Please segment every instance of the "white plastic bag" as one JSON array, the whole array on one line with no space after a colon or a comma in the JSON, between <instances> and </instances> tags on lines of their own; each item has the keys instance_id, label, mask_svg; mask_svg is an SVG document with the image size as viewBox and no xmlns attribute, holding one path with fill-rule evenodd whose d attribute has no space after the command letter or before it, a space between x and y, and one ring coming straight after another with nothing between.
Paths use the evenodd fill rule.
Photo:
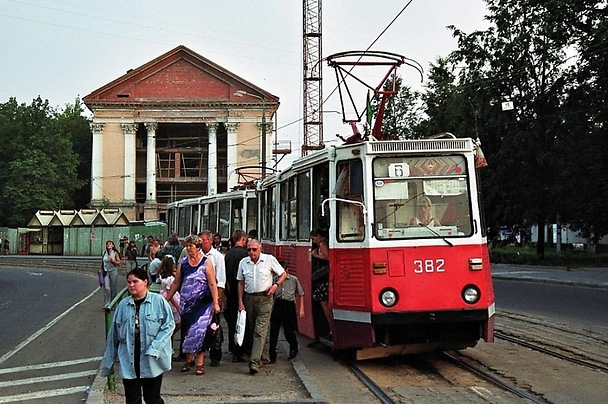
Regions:
<instances>
[{"instance_id":1,"label":"white plastic bag","mask_svg":"<svg viewBox=\"0 0 608 404\"><path fill-rule=\"evenodd\" d=\"M246 321L246 312L247 311L243 310L238 312L237 316L235 336L235 342L237 345L242 346L243 341L245 333Z\"/></svg>"}]
</instances>

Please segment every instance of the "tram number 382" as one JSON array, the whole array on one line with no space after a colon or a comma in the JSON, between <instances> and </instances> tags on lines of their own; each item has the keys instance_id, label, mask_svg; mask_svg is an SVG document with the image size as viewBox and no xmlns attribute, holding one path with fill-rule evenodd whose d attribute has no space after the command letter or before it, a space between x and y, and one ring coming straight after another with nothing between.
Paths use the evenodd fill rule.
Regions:
<instances>
[{"instance_id":1,"label":"tram number 382","mask_svg":"<svg viewBox=\"0 0 608 404\"><path fill-rule=\"evenodd\" d=\"M414 273L420 274L421 273L436 273L445 272L444 264L445 264L444 259L437 259L435 260L429 259L425 260L414 260L413 265L414 263Z\"/></svg>"}]
</instances>

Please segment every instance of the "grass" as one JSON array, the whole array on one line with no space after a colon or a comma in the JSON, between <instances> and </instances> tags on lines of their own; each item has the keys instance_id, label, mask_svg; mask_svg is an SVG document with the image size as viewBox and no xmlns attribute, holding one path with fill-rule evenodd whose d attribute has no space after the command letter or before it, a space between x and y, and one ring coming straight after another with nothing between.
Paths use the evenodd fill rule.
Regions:
<instances>
[{"instance_id":1,"label":"grass","mask_svg":"<svg viewBox=\"0 0 608 404\"><path fill-rule=\"evenodd\" d=\"M557 252L553 249L546 247L544 257L542 260L537 256L535 248L525 247L508 246L504 247L495 247L490 250L491 262L495 263L528 265L559 266L572 268L591 267L608 267L608 252L603 252L592 254L583 250L568 250Z\"/></svg>"}]
</instances>

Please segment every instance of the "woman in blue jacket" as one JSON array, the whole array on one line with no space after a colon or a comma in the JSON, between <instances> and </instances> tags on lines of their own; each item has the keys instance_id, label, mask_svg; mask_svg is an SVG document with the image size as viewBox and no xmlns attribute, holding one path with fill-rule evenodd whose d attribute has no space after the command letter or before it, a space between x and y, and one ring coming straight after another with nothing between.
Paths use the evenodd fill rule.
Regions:
<instances>
[{"instance_id":1,"label":"woman in blue jacket","mask_svg":"<svg viewBox=\"0 0 608 404\"><path fill-rule=\"evenodd\" d=\"M127 282L130 296L120 302L113 316L113 322L107 337L105 353L101 365L100 376L107 376L113 373L114 362L118 360L121 377L124 385L126 404L141 403L142 393L146 404L160 404L165 403L160 395L163 372L171 369L171 338L175 325L173 316L170 306L162 296L148 291L149 283L147 271L143 268L136 268L127 273Z\"/></svg>"}]
</instances>

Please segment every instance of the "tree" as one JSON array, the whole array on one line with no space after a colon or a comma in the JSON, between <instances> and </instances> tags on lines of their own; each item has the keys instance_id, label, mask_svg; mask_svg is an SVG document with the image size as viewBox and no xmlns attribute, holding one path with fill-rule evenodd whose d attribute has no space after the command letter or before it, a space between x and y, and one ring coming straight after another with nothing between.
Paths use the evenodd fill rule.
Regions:
<instances>
[{"instance_id":1,"label":"tree","mask_svg":"<svg viewBox=\"0 0 608 404\"><path fill-rule=\"evenodd\" d=\"M544 255L544 227L546 222L558 215L565 187L555 176L564 168L562 151L564 139L568 135L566 118L561 107L566 97L568 69L568 52L575 46L577 38L570 34L580 15L580 5L562 0L487 0L489 13L486 17L492 26L485 30L467 34L452 26L453 34L458 40L458 50L449 55L446 64L437 67L446 74L454 74L460 96L451 101L460 104L448 116L455 119L471 117L465 111L468 107L480 123L479 135L491 167L484 175L484 190L490 189L486 202L492 212L490 216L495 222L506 219L518 223L530 222L538 224L539 232L537 254L541 260ZM431 120L438 116L442 119L439 109L430 104L427 112ZM502 102L512 102L515 108L503 110ZM437 92L426 99L433 100L442 94Z\"/></svg>"},{"instance_id":2,"label":"tree","mask_svg":"<svg viewBox=\"0 0 608 404\"><path fill-rule=\"evenodd\" d=\"M598 240L608 232L608 212L605 207L605 202L608 198L608 161L604 153L608 148L608 111L605 107L608 95L608 68L605 61L608 54L608 9L605 2L584 1L580 13L579 23L573 27L574 34L580 39L577 45L577 51L572 60L576 61L570 69L568 96L564 107L568 125L568 135L564 144L564 154L569 157L564 160L568 167L561 179L571 197L565 203L568 210L568 223L583 236L589 239L593 247Z\"/></svg>"},{"instance_id":3,"label":"tree","mask_svg":"<svg viewBox=\"0 0 608 404\"><path fill-rule=\"evenodd\" d=\"M422 115L420 93L412 90L411 87L403 85L401 77L396 76L395 83L396 94L388 98L385 108L381 132L387 135L395 133L402 139L412 139L418 137L415 130L419 124ZM371 100L371 106L375 115L377 115L379 102L376 98ZM388 91L393 88L393 82L390 78L383 86L384 90Z\"/></svg>"},{"instance_id":4,"label":"tree","mask_svg":"<svg viewBox=\"0 0 608 404\"><path fill-rule=\"evenodd\" d=\"M90 187L91 171L92 149L92 136L90 128L90 119L83 116L84 108L80 99L76 98L74 104L67 104L64 110L56 113L54 117L56 121L61 133L71 140L73 152L76 154L78 159L77 174L78 181L81 185L72 191L70 208L79 209L86 208L90 201Z\"/></svg>"},{"instance_id":5,"label":"tree","mask_svg":"<svg viewBox=\"0 0 608 404\"><path fill-rule=\"evenodd\" d=\"M15 227L26 225L37 210L58 210L72 205L73 192L84 184L77 178L76 171L78 157L72 150L72 142L64 127L58 119L55 111L44 101L39 96L28 106L24 104L19 105L13 97L6 103L0 105L0 141L5 146L0 153L1 160L2 180L0 187L0 214L2 225Z\"/></svg>"}]
</instances>

